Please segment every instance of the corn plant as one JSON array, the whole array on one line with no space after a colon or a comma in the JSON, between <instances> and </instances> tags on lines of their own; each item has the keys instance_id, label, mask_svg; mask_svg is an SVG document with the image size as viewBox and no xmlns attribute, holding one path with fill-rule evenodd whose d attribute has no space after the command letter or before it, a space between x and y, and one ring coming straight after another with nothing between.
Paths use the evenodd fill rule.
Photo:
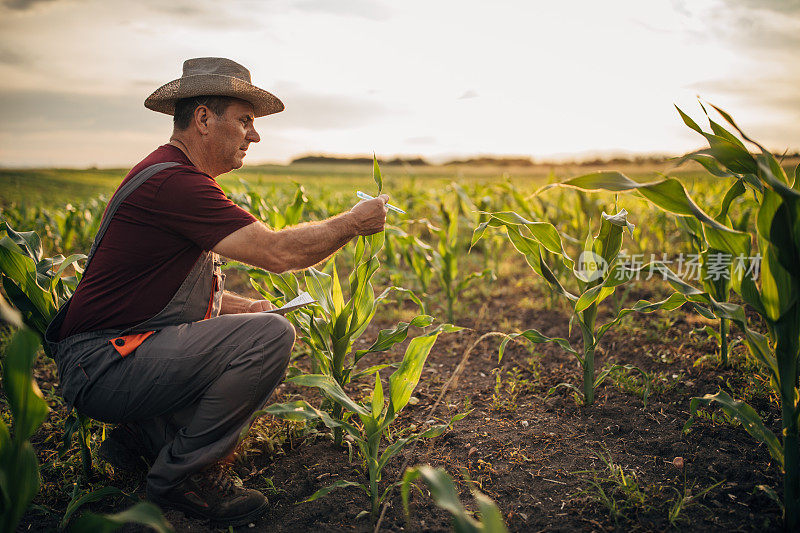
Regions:
<instances>
[{"instance_id":1,"label":"corn plant","mask_svg":"<svg viewBox=\"0 0 800 533\"><path fill-rule=\"evenodd\" d=\"M20 315L7 307L1 297L3 308L3 320L9 322L18 329L3 355L2 365L3 373L3 388L11 410L13 435L4 421L0 420L0 533L14 532L20 519L39 489L40 479L36 454L30 442L30 438L47 417L49 409L33 377L32 369L40 343L37 334L24 326Z\"/></svg>"},{"instance_id":2,"label":"corn plant","mask_svg":"<svg viewBox=\"0 0 800 533\"><path fill-rule=\"evenodd\" d=\"M49 323L55 315L58 309L71 295L78 282L78 276L61 278L61 274L71 265L79 275L83 271L77 262L87 257L82 254L74 254L65 259L61 254L51 258L43 257L41 240L36 232L16 232L4 221L0 226L0 232L5 233L0 241L0 275L4 289L11 302L22 314L25 324L37 333L44 339L44 334ZM45 345L45 350L50 353Z\"/></svg>"},{"instance_id":3,"label":"corn plant","mask_svg":"<svg viewBox=\"0 0 800 533\"><path fill-rule=\"evenodd\" d=\"M391 365L381 364L358 370L358 362L369 353L386 351L407 338L409 328L429 326L433 321L432 317L422 314L415 316L408 322L400 322L393 328L380 331L376 340L368 348L353 350L354 343L366 330L380 305L392 291L406 292L422 309L422 303L411 292L399 287L389 287L376 297L370 280L380 265L375 256L382 245L382 233L372 236L359 238L354 250L354 268L349 277L349 297L346 301L333 258L329 263L330 274L311 268L305 272L305 287L318 303L289 314L288 318L296 328L299 336L310 349L313 373L329 376L341 387ZM301 291L298 276L291 274L260 273L252 269L251 275L260 278L269 288L264 288L251 277L251 284L265 297L280 305L296 297ZM339 403L331 401L329 406L334 420L343 420L350 416ZM336 445L341 444L342 432L340 428L334 431ZM272 291L282 295L276 298Z\"/></svg>"},{"instance_id":4,"label":"corn plant","mask_svg":"<svg viewBox=\"0 0 800 533\"><path fill-rule=\"evenodd\" d=\"M303 401L269 406L264 412L290 419L319 419L329 428L346 432L355 444L364 469L364 482L340 480L316 492L305 501L311 501L326 495L334 489L346 487L358 487L370 497L370 513L373 519L377 516L380 505L391 489L392 485L381 491L380 484L383 470L390 460L406 446L421 438L432 438L440 435L451 425L469 413L456 414L447 424L435 425L423 431L398 438L381 451L381 442L397 416L408 403L421 375L426 360L439 334L458 331L463 329L449 324L443 324L430 332L412 339L399 366L389 377L388 390L385 395L379 371L374 372L375 382L371 398L364 402L358 402L350 398L340 385L330 375L316 374L299 375L287 380L292 383L305 386L316 387L325 396L335 402L352 415L353 422L334 419L324 412L316 409Z\"/></svg>"},{"instance_id":5,"label":"corn plant","mask_svg":"<svg viewBox=\"0 0 800 533\"><path fill-rule=\"evenodd\" d=\"M396 269L409 269L411 274L419 289L421 294L427 294L435 271L433 261L433 248L416 236L405 232L398 228L387 228L387 235L392 234L394 255L400 259L396 264ZM387 257L392 253L387 250Z\"/></svg>"},{"instance_id":6,"label":"corn plant","mask_svg":"<svg viewBox=\"0 0 800 533\"><path fill-rule=\"evenodd\" d=\"M463 277L459 275L458 259L464 248L459 239L459 226L460 202L454 202L445 197L439 202L439 212L442 220L441 227L429 226L430 231L436 236L437 242L434 258L435 273L438 279L446 301L447 318L449 322L454 322L454 306L459 296L468 285L476 279L483 278L495 279L494 272L490 269L470 273ZM460 199L457 194L455 199Z\"/></svg>"},{"instance_id":7,"label":"corn plant","mask_svg":"<svg viewBox=\"0 0 800 533\"><path fill-rule=\"evenodd\" d=\"M551 338L534 329L507 336L501 343L498 356L501 360L508 341L521 337L533 343L553 342L576 357L582 370L583 380L581 390L569 383L562 383L557 386L572 389L587 406L594 402L595 390L618 365L612 366L595 377L595 351L604 334L625 316L633 311L650 312L660 309L673 309L684 303L669 299L653 303L641 300L628 309L623 309L608 322L598 327L596 322L599 304L616 291L617 287L633 280L641 271L618 260L624 232L633 233L634 225L627 220L627 212L623 209L613 216L603 213L598 234L594 237L590 232L584 244L584 248L577 261L573 260L564 249L560 232L549 222L531 221L514 212L491 213L489 219L474 230L472 243L480 241L488 227L504 227L513 245L526 259L531 268L571 305L570 325L576 321L581 330L583 343L580 350L574 348L568 340L563 338ZM562 270L571 272L580 292L575 295L564 287L543 257L545 251L549 251L559 262ZM652 265L647 265L644 271L649 271Z\"/></svg>"},{"instance_id":8,"label":"corn plant","mask_svg":"<svg viewBox=\"0 0 800 533\"><path fill-rule=\"evenodd\" d=\"M38 205L32 207L23 203L0 207L0 219L15 227L23 227L30 228L38 234L50 244L52 250L64 253L71 250L89 248L98 226L106 204L106 199L103 195L75 205L68 203L62 209L55 209Z\"/></svg>"},{"instance_id":9,"label":"corn plant","mask_svg":"<svg viewBox=\"0 0 800 533\"><path fill-rule=\"evenodd\" d=\"M702 225L695 219L690 218L678 217L678 222L688 235L691 248L699 258L700 266L700 273L703 289L719 302L725 302L729 299L731 288L732 261L726 261L730 256L723 251L710 248L706 241ZM719 362L722 367L728 367L729 344L728 340L729 326L729 320L724 317L716 317L719 322L719 329L715 330L710 326L701 329L717 343L719 351ZM715 220L725 223L730 202L723 202L723 207Z\"/></svg>"},{"instance_id":10,"label":"corn plant","mask_svg":"<svg viewBox=\"0 0 800 533\"><path fill-rule=\"evenodd\" d=\"M0 227L6 234L0 240L0 275L5 291L14 306L21 312L24 323L44 341L45 331L61 305L68 300L75 288L83 271L78 262L87 257L82 254L74 254L66 259L61 255L51 258L43 258L41 240L36 232L16 232L6 223L1 223ZM74 434L79 433L80 437L83 471L84 478L88 479L91 470L92 460L88 445L90 419L74 411L69 417L66 427L62 453L69 448ZM62 277L61 275L69 265L76 270L76 276ZM50 356L49 347L44 343L45 353Z\"/></svg>"},{"instance_id":11,"label":"corn plant","mask_svg":"<svg viewBox=\"0 0 800 533\"><path fill-rule=\"evenodd\" d=\"M415 467L407 469L402 480L401 493L407 523L410 521L409 502L410 489L414 481L421 478L428 488L435 503L441 508L449 512L453 518L453 530L457 533L506 533L508 530L503 520L502 514L495 503L487 496L475 488L470 489L478 507L480 517L479 521L473 518L460 501L457 488L453 480L443 468L434 468L428 465L420 465Z\"/></svg>"},{"instance_id":12,"label":"corn plant","mask_svg":"<svg viewBox=\"0 0 800 533\"><path fill-rule=\"evenodd\" d=\"M779 396L782 408L782 440L765 426L755 410L744 402L736 401L723 391L692 399L691 410L694 415L701 405L719 404L728 415L736 417L753 436L765 443L772 456L782 465L784 472L783 506L785 527L793 531L800 528L800 413L798 376L800 372L800 166L796 167L791 180L774 155L743 133L728 114L715 107L720 114L745 140L758 148L760 153L754 156L738 138L721 126L711 121L712 133L706 133L695 123L682 114L687 125L704 135L711 146L697 155L708 156L738 178L736 184L743 183L753 188L760 199L756 222L758 252L761 258L760 287L746 276L734 286L743 298L767 323L768 335L764 336L748 328L745 314L740 311L731 317L745 333L745 341L752 356L767 368L771 377L771 384Z\"/></svg>"},{"instance_id":13,"label":"corn plant","mask_svg":"<svg viewBox=\"0 0 800 533\"><path fill-rule=\"evenodd\" d=\"M371 281L380 266L377 256L384 244L384 232L358 238L353 250L353 269L349 276L349 292L346 300L334 258L321 271L311 267L303 273L305 287L317 303L289 314L289 319L294 325L300 337L310 349L312 362L312 373L330 376L340 387L345 387L350 381L362 378L391 365L383 363L357 372L359 360L369 353L386 351L407 338L409 327L427 327L433 322L433 318L423 314L417 315L408 322L400 322L393 328L382 330L375 341L367 348L353 351L353 346L368 327L380 304L393 292L406 293L422 310L423 304L412 292L400 287L390 286L376 297ZM280 305L296 297L301 292L299 275L291 273L281 275L250 268L251 285L266 298ZM333 418L338 421L346 420L350 415L341 404L331 400L329 404ZM336 444L341 444L342 430L338 428L333 432ZM380 170L375 162L376 182L380 182ZM267 287L262 287L256 280L261 280Z\"/></svg>"},{"instance_id":14,"label":"corn plant","mask_svg":"<svg viewBox=\"0 0 800 533\"><path fill-rule=\"evenodd\" d=\"M717 301L709 293L685 286L684 293L692 301L704 304L718 316L731 320L741 329L751 356L766 368L771 377L771 384L781 401L782 429L780 437L767 428L755 410L744 402L734 400L724 391L691 400L690 411L695 415L701 406L716 403L730 416L739 420L747 431L758 440L765 443L772 457L781 464L784 474L783 510L785 527L792 532L800 529L800 392L800 211L800 168L796 168L791 179L774 156L758 143L747 137L724 110L712 106L745 141L757 147L759 153L751 154L743 141L709 117L711 132L704 131L694 120L678 109L685 124L706 138L710 147L687 155L718 177L735 179L725 197L735 197L744 192L742 184L753 192L759 203L756 219L756 240L758 256L750 257L751 236L723 225L700 209L677 180L670 178L650 183L638 183L617 172L603 172L575 178L562 184L587 190L637 191L660 208L678 215L699 219L710 247L724 252L743 262L743 268L733 268L731 286L751 308L763 318L769 332L766 336L750 329L743 306ZM760 256L759 283L747 273Z\"/></svg>"},{"instance_id":15,"label":"corn plant","mask_svg":"<svg viewBox=\"0 0 800 533\"><path fill-rule=\"evenodd\" d=\"M259 219L268 222L271 228L276 230L299 223L308 200L305 194L305 189L299 184L295 183L296 189L294 195L282 213L277 207L278 201L268 202L257 192L252 189L247 181L239 180L245 189L243 193L231 194L232 200ZM275 197L275 190L270 196Z\"/></svg>"}]
</instances>

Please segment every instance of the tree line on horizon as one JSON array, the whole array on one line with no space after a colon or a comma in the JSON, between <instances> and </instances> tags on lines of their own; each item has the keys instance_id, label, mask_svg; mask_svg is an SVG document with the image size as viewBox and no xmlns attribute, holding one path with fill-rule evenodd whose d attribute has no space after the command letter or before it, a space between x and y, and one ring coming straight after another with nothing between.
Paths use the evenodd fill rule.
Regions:
<instances>
[{"instance_id":1,"label":"tree line on horizon","mask_svg":"<svg viewBox=\"0 0 800 533\"><path fill-rule=\"evenodd\" d=\"M637 165L664 164L674 156L664 155L637 155L629 157L618 156L606 158L596 158L581 160L554 162L555 161L535 161L531 158L517 157L500 157L486 156L462 159L455 159L444 162L441 166L454 166L458 165L518 167L578 165L583 166L621 165L632 164ZM292 159L290 164L373 164L373 157L359 157L316 155L308 155ZM436 166L422 157L396 157L391 159L384 159L378 158L378 164L384 165ZM800 159L800 152L783 154L784 159Z\"/></svg>"}]
</instances>

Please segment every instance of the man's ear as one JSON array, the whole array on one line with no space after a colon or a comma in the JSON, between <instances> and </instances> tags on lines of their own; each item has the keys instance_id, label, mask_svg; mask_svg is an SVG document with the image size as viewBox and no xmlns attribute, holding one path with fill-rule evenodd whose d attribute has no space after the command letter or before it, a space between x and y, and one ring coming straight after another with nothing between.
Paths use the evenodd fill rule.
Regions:
<instances>
[{"instance_id":1,"label":"man's ear","mask_svg":"<svg viewBox=\"0 0 800 533\"><path fill-rule=\"evenodd\" d=\"M194 122L200 134L203 135L207 134L209 130L208 122L210 114L210 110L204 105L200 105L195 109L194 114Z\"/></svg>"}]
</instances>

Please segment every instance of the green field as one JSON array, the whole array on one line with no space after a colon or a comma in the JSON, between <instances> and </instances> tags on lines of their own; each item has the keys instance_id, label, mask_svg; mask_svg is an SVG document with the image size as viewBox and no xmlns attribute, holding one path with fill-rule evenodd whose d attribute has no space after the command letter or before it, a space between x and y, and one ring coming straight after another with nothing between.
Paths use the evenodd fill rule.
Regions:
<instances>
[{"instance_id":1,"label":"green field","mask_svg":"<svg viewBox=\"0 0 800 533\"><path fill-rule=\"evenodd\" d=\"M259 531L370 530L385 510L383 530L446 531L452 512L469 521L487 517L468 512L479 489L484 513L496 512L495 531L555 531L587 529L661 531L670 529L762 531L800 522L800 445L797 370L800 366L800 192L797 161L778 161L731 141L711 138L725 149L714 151L713 177L698 164L587 166L382 166L383 190L408 214L388 213L386 231L352 240L328 260L302 271L274 274L230 260L226 265L226 289L280 306L307 290L318 302L287 315L298 334L287 379L238 447L233 466L243 485L270 495L270 521L253 524ZM143 502L145 477L120 471L98 459L97 451L112 426L85 418L82 425L60 395L56 363L42 350L37 336L76 288L80 271L53 272L65 255L85 253L91 245L107 201L127 170L8 169L0 171L2 296L21 312L0 309L11 322L0 327L4 388L0 393L0 434L11 450L0 463L0 476L17 492L28 490L14 517L21 530L49 530L136 505L179 530L208 531L207 524L174 510L163 513ZM376 192L372 165L306 163L247 167L218 179L232 200L276 230L340 213L356 203L355 191ZM424 473L425 483L448 487L467 507L444 505L424 490L412 491L413 517L406 519L399 489L406 472ZM695 278L682 260L695 258ZM21 437L6 427L30 429Z\"/></svg>"},{"instance_id":2,"label":"green field","mask_svg":"<svg viewBox=\"0 0 800 533\"><path fill-rule=\"evenodd\" d=\"M32 206L57 207L102 195L110 196L130 169L115 169L0 169L0 206L7 206L12 203ZM401 187L407 183L427 188L440 188L454 180L463 184L492 182L509 178L524 189L532 189L548 181L559 180L611 167L589 167L573 164L566 165L511 167L459 165L449 166L402 166L390 165L382 167L387 191L391 196L393 183ZM372 187L371 165L305 163L307 164L247 166L216 179L226 191L242 191L241 180L255 187L281 187L296 182L311 190L341 192ZM632 164L612 167L642 181L653 179L671 170L671 164L640 166ZM669 173L686 177L703 176L698 166L686 166Z\"/></svg>"}]
</instances>

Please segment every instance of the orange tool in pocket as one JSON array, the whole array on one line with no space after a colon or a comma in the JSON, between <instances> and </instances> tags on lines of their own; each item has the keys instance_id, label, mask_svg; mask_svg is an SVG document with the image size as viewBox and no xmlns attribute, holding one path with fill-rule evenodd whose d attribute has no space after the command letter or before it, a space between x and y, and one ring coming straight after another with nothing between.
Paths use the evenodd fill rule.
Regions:
<instances>
[{"instance_id":1,"label":"orange tool in pocket","mask_svg":"<svg viewBox=\"0 0 800 533\"><path fill-rule=\"evenodd\" d=\"M114 338L109 341L123 358L133 352L146 339L156 331L147 332L122 336Z\"/></svg>"},{"instance_id":2,"label":"orange tool in pocket","mask_svg":"<svg viewBox=\"0 0 800 533\"><path fill-rule=\"evenodd\" d=\"M212 311L214 302L214 298L216 293L219 289L220 286L219 281L219 277L215 272L213 275L213 281L211 293L206 313L203 320L211 318Z\"/></svg>"}]
</instances>

